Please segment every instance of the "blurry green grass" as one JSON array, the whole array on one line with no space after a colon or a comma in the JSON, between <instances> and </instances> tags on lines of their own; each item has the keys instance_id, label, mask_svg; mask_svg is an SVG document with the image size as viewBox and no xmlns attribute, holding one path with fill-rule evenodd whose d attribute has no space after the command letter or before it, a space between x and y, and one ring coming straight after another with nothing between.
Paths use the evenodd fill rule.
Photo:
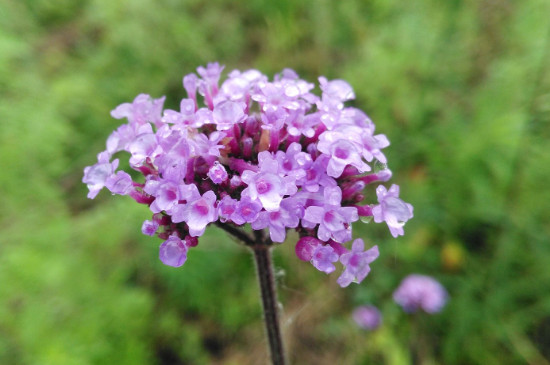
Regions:
<instances>
[{"instance_id":1,"label":"blurry green grass","mask_svg":"<svg viewBox=\"0 0 550 365\"><path fill-rule=\"evenodd\" d=\"M150 213L126 199L102 193L91 202L81 181L83 167L93 163L111 130L119 124L109 116L110 109L142 92L157 96L168 95L167 107L175 107L182 96L181 76L208 62L219 61L232 68L257 68L270 75L288 66L297 70L301 76L314 82L318 75L349 80L358 95L355 104L366 111L392 143L386 153L403 197L415 206L415 218L407 224L405 237L393 241L384 227L358 224L354 233L381 248L381 257L363 284L343 290L335 286L335 276L326 277L294 257L292 239L275 250L289 351L295 364L407 364L415 359L422 364L542 364L550 362L550 271L549 154L550 128L550 4L547 0L511 1L334 1L161 1L4 1L0 3L0 191L0 364L148 364L261 363L266 360L253 265L247 252L213 228L180 269L165 267L157 259L159 240L142 236L138 229ZM411 271L434 275L446 285L452 298L440 316L408 318L391 302L391 293L403 277ZM385 326L377 333L361 333L349 319L354 306L368 302L382 308Z\"/></svg>"}]
</instances>

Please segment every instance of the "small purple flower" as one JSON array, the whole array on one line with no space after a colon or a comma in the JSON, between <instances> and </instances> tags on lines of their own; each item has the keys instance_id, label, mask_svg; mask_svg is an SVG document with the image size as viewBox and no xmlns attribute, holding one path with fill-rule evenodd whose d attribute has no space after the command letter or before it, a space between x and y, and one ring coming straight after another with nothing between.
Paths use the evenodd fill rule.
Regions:
<instances>
[{"instance_id":1,"label":"small purple flower","mask_svg":"<svg viewBox=\"0 0 550 365\"><path fill-rule=\"evenodd\" d=\"M359 283L367 276L370 271L370 267L369 264L375 260L379 255L379 251L377 245L364 252L364 243L362 239L356 239L353 243L351 251L343 254L340 257L340 262L344 265L345 269L336 282L342 287L347 287L351 282Z\"/></svg>"},{"instance_id":2,"label":"small purple flower","mask_svg":"<svg viewBox=\"0 0 550 365\"><path fill-rule=\"evenodd\" d=\"M329 245L320 245L315 248L312 253L312 257L311 262L314 267L320 271L324 272L327 274L329 274L335 270L333 263L338 261L339 257L333 248Z\"/></svg>"},{"instance_id":3,"label":"small purple flower","mask_svg":"<svg viewBox=\"0 0 550 365\"><path fill-rule=\"evenodd\" d=\"M84 170L84 176L82 180L85 184L86 183L89 190L87 197L91 199L95 198L99 192L105 185L107 178L114 174L114 172L118 166L119 159L116 159L109 163L109 155L106 151L98 154L98 163L94 165L86 167Z\"/></svg>"},{"instance_id":4,"label":"small purple flower","mask_svg":"<svg viewBox=\"0 0 550 365\"><path fill-rule=\"evenodd\" d=\"M213 106L213 100L216 95L218 91L218 83L222 72L225 66L221 66L216 62L214 63L208 63L207 67L198 67L197 71L202 78L201 80L198 80L198 90L201 95L204 96L206 103L211 110Z\"/></svg>"},{"instance_id":5,"label":"small purple flower","mask_svg":"<svg viewBox=\"0 0 550 365\"><path fill-rule=\"evenodd\" d=\"M151 122L157 126L161 124L161 114L165 98L153 99L148 94L139 94L132 103L125 103L120 105L111 112L111 116L117 119L127 118L130 124L141 125Z\"/></svg>"},{"instance_id":6,"label":"small purple flower","mask_svg":"<svg viewBox=\"0 0 550 365\"><path fill-rule=\"evenodd\" d=\"M218 205L218 215L221 222L224 223L229 220L231 219L231 217L236 210L238 201L234 199L233 200L230 196L226 195L220 201Z\"/></svg>"},{"instance_id":7,"label":"small purple flower","mask_svg":"<svg viewBox=\"0 0 550 365\"><path fill-rule=\"evenodd\" d=\"M373 218L376 223L386 222L393 237L405 234L404 233L403 227L408 220L413 217L413 208L411 204L406 203L399 198L399 186L393 184L388 191L384 186L381 185L376 189L379 205L375 205L372 209Z\"/></svg>"},{"instance_id":8,"label":"small purple flower","mask_svg":"<svg viewBox=\"0 0 550 365\"><path fill-rule=\"evenodd\" d=\"M355 310L354 309L352 316L357 325L362 328L368 330L375 330L381 325L382 321L382 316L380 312L376 307L371 305L357 307Z\"/></svg>"},{"instance_id":9,"label":"small purple flower","mask_svg":"<svg viewBox=\"0 0 550 365\"><path fill-rule=\"evenodd\" d=\"M305 177L306 174L305 169L309 168L313 163L311 155L307 153L302 151L301 145L295 142L291 143L287 149L286 153L282 151L278 151L275 156L278 163L279 167L286 175L290 175L294 176L297 180Z\"/></svg>"},{"instance_id":10,"label":"small purple flower","mask_svg":"<svg viewBox=\"0 0 550 365\"><path fill-rule=\"evenodd\" d=\"M225 136L225 132L213 131L208 138L205 134L196 135L193 141L194 153L196 155L209 155L215 157L220 157L220 149L226 147L219 143Z\"/></svg>"},{"instance_id":11,"label":"small purple flower","mask_svg":"<svg viewBox=\"0 0 550 365\"><path fill-rule=\"evenodd\" d=\"M199 127L203 124L195 117L195 101L192 99L182 99L180 103L180 112L169 109L165 110L162 118L162 122L170 124L179 124L188 125L194 127Z\"/></svg>"},{"instance_id":12,"label":"small purple flower","mask_svg":"<svg viewBox=\"0 0 550 365\"><path fill-rule=\"evenodd\" d=\"M142 225L141 231L142 230L143 235L153 236L157 231L159 227L159 223L157 221L153 220L145 220Z\"/></svg>"},{"instance_id":13,"label":"small purple flower","mask_svg":"<svg viewBox=\"0 0 550 365\"><path fill-rule=\"evenodd\" d=\"M245 118L245 112L244 114L245 103L228 101L224 101L214 107L214 109L212 113L214 122L218 130L227 130L231 128L234 124L241 123Z\"/></svg>"},{"instance_id":14,"label":"small purple flower","mask_svg":"<svg viewBox=\"0 0 550 365\"><path fill-rule=\"evenodd\" d=\"M432 314L440 311L445 304L448 298L447 290L437 281L431 277L417 274L411 274L404 279L393 294L394 300L407 312L415 312L420 308L426 312Z\"/></svg>"},{"instance_id":15,"label":"small purple flower","mask_svg":"<svg viewBox=\"0 0 550 365\"><path fill-rule=\"evenodd\" d=\"M165 241L160 245L159 252L159 257L162 262L166 265L175 267L179 267L183 265L187 258L187 254L188 248L185 243L185 242L175 235L172 235Z\"/></svg>"},{"instance_id":16,"label":"small purple flower","mask_svg":"<svg viewBox=\"0 0 550 365\"><path fill-rule=\"evenodd\" d=\"M157 137L153 132L147 132L138 135L129 145L129 152L133 155L130 159L130 164L133 166L139 166L143 164L147 158L154 159L155 154L159 151L159 147Z\"/></svg>"},{"instance_id":17,"label":"small purple flower","mask_svg":"<svg viewBox=\"0 0 550 365\"><path fill-rule=\"evenodd\" d=\"M234 101L240 101L247 102L250 95L251 88L259 81L267 82L266 77L257 70L252 69L241 73L239 70L234 70L229 74L229 78L221 85L220 92L226 99Z\"/></svg>"},{"instance_id":18,"label":"small purple flower","mask_svg":"<svg viewBox=\"0 0 550 365\"><path fill-rule=\"evenodd\" d=\"M342 193L340 187L327 187L324 191L324 206L307 206L303 220L314 223L319 224L318 233L318 238L324 241L331 239L337 242L344 242L351 239L351 223L358 220L357 208L353 207L341 207Z\"/></svg>"},{"instance_id":19,"label":"small purple flower","mask_svg":"<svg viewBox=\"0 0 550 365\"><path fill-rule=\"evenodd\" d=\"M215 193L211 191L207 191L201 198L188 204L188 207L186 217L186 223L188 223L190 235L193 237L201 236L204 232L206 225L216 220L217 218L217 211L214 205L216 201L216 197Z\"/></svg>"},{"instance_id":20,"label":"small purple flower","mask_svg":"<svg viewBox=\"0 0 550 365\"><path fill-rule=\"evenodd\" d=\"M231 219L235 224L240 225L247 223L251 223L257 219L259 214L262 209L262 205L258 200L254 200L247 196L243 196L241 200L237 202L235 210L231 216Z\"/></svg>"},{"instance_id":21,"label":"small purple flower","mask_svg":"<svg viewBox=\"0 0 550 365\"><path fill-rule=\"evenodd\" d=\"M263 207L267 211L275 211L279 209L280 203L285 195L289 195L294 194L297 190L294 177L288 176L281 177L279 173L279 164L268 151L263 151L258 155L260 170L259 172L254 172L250 170L243 171L241 180L249 186L242 192L242 196L250 196L251 200L259 199Z\"/></svg>"},{"instance_id":22,"label":"small purple flower","mask_svg":"<svg viewBox=\"0 0 550 365\"><path fill-rule=\"evenodd\" d=\"M323 100L328 99L332 101L337 103L341 103L345 101L351 100L355 98L354 92L352 88L346 81L337 79L329 81L324 77L319 77L320 88L323 92Z\"/></svg>"},{"instance_id":23,"label":"small purple flower","mask_svg":"<svg viewBox=\"0 0 550 365\"><path fill-rule=\"evenodd\" d=\"M111 155L122 150L127 150L129 143L132 142L136 135L136 128L133 128L130 124L125 124L120 126L117 130L113 131L106 141L106 145L108 153Z\"/></svg>"},{"instance_id":24,"label":"small purple flower","mask_svg":"<svg viewBox=\"0 0 550 365\"><path fill-rule=\"evenodd\" d=\"M303 135L310 138L314 136L315 132L314 128L320 123L319 114L313 114L305 115L304 110L298 109L293 111L286 116L285 122L288 127L288 133L292 136L299 136Z\"/></svg>"},{"instance_id":25,"label":"small purple flower","mask_svg":"<svg viewBox=\"0 0 550 365\"><path fill-rule=\"evenodd\" d=\"M306 190L310 192L317 192L321 186L336 186L337 182L333 178L328 176L326 172L328 163L328 158L326 155L322 155L317 158L309 168L305 170L305 176L296 183L299 184Z\"/></svg>"},{"instance_id":26,"label":"small purple flower","mask_svg":"<svg viewBox=\"0 0 550 365\"><path fill-rule=\"evenodd\" d=\"M221 65L217 62L208 63L206 67L201 66L197 68L197 72L211 89L218 84L221 74L225 66Z\"/></svg>"},{"instance_id":27,"label":"small purple flower","mask_svg":"<svg viewBox=\"0 0 550 365\"><path fill-rule=\"evenodd\" d=\"M208 176L211 180L213 182L216 184L220 184L225 181L227 180L228 176L227 172L225 169L223 165L216 161L213 166L209 169Z\"/></svg>"},{"instance_id":28,"label":"small purple flower","mask_svg":"<svg viewBox=\"0 0 550 365\"><path fill-rule=\"evenodd\" d=\"M124 195L128 195L133 189L133 182L131 176L127 173L123 171L117 171L117 173L108 177L105 181L105 187L110 190L112 194Z\"/></svg>"},{"instance_id":29,"label":"small purple flower","mask_svg":"<svg viewBox=\"0 0 550 365\"><path fill-rule=\"evenodd\" d=\"M191 152L191 147L189 143L189 137L186 131L164 129L157 132L160 141L159 146L163 153L156 157L154 162L158 169L159 175L166 179L171 179L178 182L184 178Z\"/></svg>"},{"instance_id":30,"label":"small purple flower","mask_svg":"<svg viewBox=\"0 0 550 365\"><path fill-rule=\"evenodd\" d=\"M165 210L167 213L171 213L171 209L177 205L181 197L179 185L175 181L167 180L159 180L151 178L145 183L144 191L155 198L154 202L150 206L151 211L154 213L158 213Z\"/></svg>"},{"instance_id":31,"label":"small purple flower","mask_svg":"<svg viewBox=\"0 0 550 365\"><path fill-rule=\"evenodd\" d=\"M277 242L284 242L286 235L286 228L296 228L299 223L299 218L295 210L289 209L292 206L287 206L283 200L278 211L267 212L267 211L260 212L257 220L253 221L251 225L253 229L258 230L268 227L272 241Z\"/></svg>"},{"instance_id":32,"label":"small purple flower","mask_svg":"<svg viewBox=\"0 0 550 365\"><path fill-rule=\"evenodd\" d=\"M190 236L194 237L201 236L204 232L206 227L209 223L214 222L218 217L218 213L214 205L216 201L216 194L212 191L208 191L196 200L191 201L186 204L180 204L173 208L172 221L176 223L184 221L188 224Z\"/></svg>"},{"instance_id":33,"label":"small purple flower","mask_svg":"<svg viewBox=\"0 0 550 365\"><path fill-rule=\"evenodd\" d=\"M332 131L324 131L319 137L318 150L323 153L329 156L330 158L327 168L327 172L329 176L336 178L340 177L346 166L350 165L356 167L359 172L363 172L370 171L371 167L362 160L363 149L351 140L350 139L350 135Z\"/></svg>"},{"instance_id":34,"label":"small purple flower","mask_svg":"<svg viewBox=\"0 0 550 365\"><path fill-rule=\"evenodd\" d=\"M284 111L284 109L293 110L300 108L300 103L296 100L300 92L297 88L292 85L284 84L280 82L268 83L263 83L258 83L256 92L251 95L252 99L260 104L263 112L269 111L270 112L274 112L278 110Z\"/></svg>"}]
</instances>

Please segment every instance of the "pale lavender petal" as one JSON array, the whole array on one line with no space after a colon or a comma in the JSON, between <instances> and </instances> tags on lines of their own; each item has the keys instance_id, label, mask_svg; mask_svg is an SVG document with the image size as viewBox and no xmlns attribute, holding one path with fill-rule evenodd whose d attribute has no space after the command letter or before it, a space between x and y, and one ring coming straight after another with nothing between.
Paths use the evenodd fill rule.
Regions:
<instances>
[{"instance_id":1,"label":"pale lavender petal","mask_svg":"<svg viewBox=\"0 0 550 365\"><path fill-rule=\"evenodd\" d=\"M188 248L182 240L176 236L170 236L167 240L160 245L159 253L159 257L162 262L166 265L175 267L179 267L183 265L187 258L187 252Z\"/></svg>"}]
</instances>

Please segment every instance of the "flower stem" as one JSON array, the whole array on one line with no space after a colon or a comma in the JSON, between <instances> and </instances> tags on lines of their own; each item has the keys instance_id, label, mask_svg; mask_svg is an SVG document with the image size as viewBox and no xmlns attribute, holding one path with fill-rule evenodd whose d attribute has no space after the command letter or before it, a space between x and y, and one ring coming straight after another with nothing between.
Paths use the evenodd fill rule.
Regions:
<instances>
[{"instance_id":1,"label":"flower stem","mask_svg":"<svg viewBox=\"0 0 550 365\"><path fill-rule=\"evenodd\" d=\"M256 271L259 281L265 325L271 357L273 365L286 365L285 355L282 337L279 320L278 303L272 261L271 250L273 243L270 238L265 236L264 230L254 230L252 235L230 224L225 224L217 221L217 226L235 238L242 242L252 250L256 266Z\"/></svg>"},{"instance_id":2,"label":"flower stem","mask_svg":"<svg viewBox=\"0 0 550 365\"><path fill-rule=\"evenodd\" d=\"M286 365L284 349L281 333L279 319L277 295L272 264L272 259L270 250L271 246L263 243L250 246L253 252L256 265L258 280L259 280L265 324L272 361L273 365Z\"/></svg>"}]
</instances>

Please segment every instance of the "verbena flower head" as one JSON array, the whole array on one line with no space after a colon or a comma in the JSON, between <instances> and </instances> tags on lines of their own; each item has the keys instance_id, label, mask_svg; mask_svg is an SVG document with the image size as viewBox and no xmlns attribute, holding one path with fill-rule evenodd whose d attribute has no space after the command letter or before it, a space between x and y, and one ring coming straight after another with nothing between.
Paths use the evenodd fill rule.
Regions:
<instances>
[{"instance_id":1,"label":"verbena flower head","mask_svg":"<svg viewBox=\"0 0 550 365\"><path fill-rule=\"evenodd\" d=\"M430 314L438 312L443 308L447 300L448 296L447 292L443 286L437 281L431 277L417 274L413 274L406 277L392 295L394 299L406 312L416 312L419 308Z\"/></svg>"},{"instance_id":2,"label":"verbena flower head","mask_svg":"<svg viewBox=\"0 0 550 365\"><path fill-rule=\"evenodd\" d=\"M184 77L183 84L186 94L179 104L179 110L164 109L164 97L156 99L141 93L130 103L123 103L110 113L115 118L127 121L108 137L105 151L99 153L97 163L85 168L83 181L89 188L88 198L94 198L103 187L118 195L128 195L138 202L149 206L153 218L144 222L142 232L147 235L156 235L165 241L160 246L160 258L165 265L180 266L185 262L189 248L196 246L207 226L214 223L233 230L248 223L253 230L267 230L272 242L284 242L289 230L296 230L300 238L296 246L296 255L326 274L335 271L337 262L345 265L338 282L342 287L363 281L370 270L370 263L378 257L378 246L365 250L363 239L355 240L352 247L347 247L352 239L352 223L363 217L373 217L376 223L386 222L393 236L402 235L405 222L412 217L412 206L399 199L399 187L392 185L388 191L382 184L375 188L373 184L389 181L392 173L387 169L375 169L376 164L385 166L386 158L382 150L390 144L384 135L375 133L374 123L359 109L348 107L344 104L355 97L352 87L345 81L319 78L320 95L313 93L315 85L299 78L293 70L285 69L271 80L257 70L231 71L225 80L221 78L224 67L216 63L211 63ZM129 153L129 166L142 175L134 180L126 171L117 170L121 150Z\"/></svg>"},{"instance_id":3,"label":"verbena flower head","mask_svg":"<svg viewBox=\"0 0 550 365\"><path fill-rule=\"evenodd\" d=\"M369 305L358 307L354 310L352 316L356 324L361 328L369 330L373 330L377 328L381 325L382 321L382 316L379 310L375 306Z\"/></svg>"}]
</instances>

